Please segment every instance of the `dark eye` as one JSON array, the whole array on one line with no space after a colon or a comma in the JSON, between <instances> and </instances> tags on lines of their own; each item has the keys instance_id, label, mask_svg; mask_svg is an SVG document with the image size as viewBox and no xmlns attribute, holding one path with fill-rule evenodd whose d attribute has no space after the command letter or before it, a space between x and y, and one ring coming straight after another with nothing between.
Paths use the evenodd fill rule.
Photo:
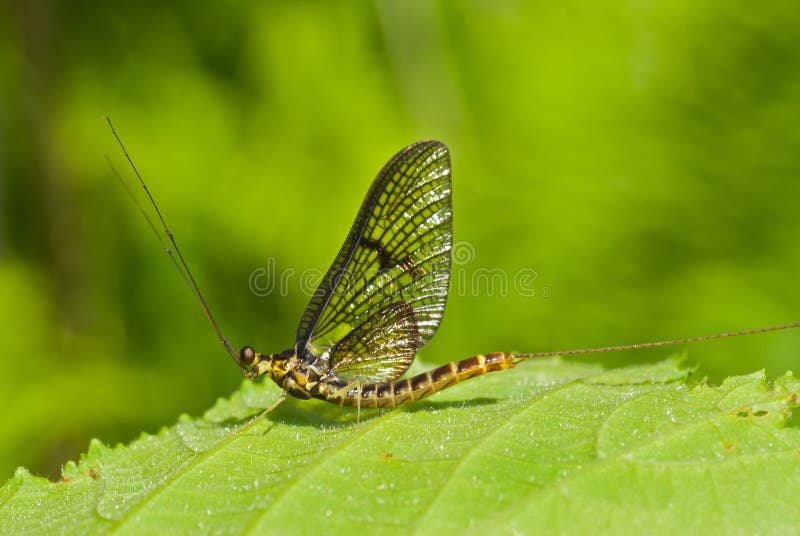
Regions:
<instances>
[{"instance_id":1,"label":"dark eye","mask_svg":"<svg viewBox=\"0 0 800 536\"><path fill-rule=\"evenodd\" d=\"M254 350L251 346L244 346L239 352L239 360L242 365L249 367L254 365L256 360L256 354Z\"/></svg>"}]
</instances>

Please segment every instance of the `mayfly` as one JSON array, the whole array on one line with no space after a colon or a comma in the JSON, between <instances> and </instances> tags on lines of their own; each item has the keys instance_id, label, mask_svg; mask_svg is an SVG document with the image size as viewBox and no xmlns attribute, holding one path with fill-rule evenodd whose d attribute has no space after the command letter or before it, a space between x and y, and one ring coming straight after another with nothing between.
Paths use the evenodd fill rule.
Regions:
<instances>
[{"instance_id":1,"label":"mayfly","mask_svg":"<svg viewBox=\"0 0 800 536\"><path fill-rule=\"evenodd\" d=\"M480 354L404 379L399 379L434 335L443 316L449 286L452 240L451 170L448 147L437 141L420 141L401 150L380 171L370 187L344 243L301 317L294 346L277 354L258 353L249 345L236 351L221 332L163 216L109 119L105 118L151 204L168 239L166 243L143 207L138 206L176 267L193 292L227 352L249 379L266 375L282 388L283 394L267 412L289 395L302 399L317 398L339 405L372 408L392 407L419 400L465 380L494 371L506 370L527 359L648 348L800 327L800 322L736 332L646 343L557 352ZM123 181L127 193L136 200Z\"/></svg>"}]
</instances>

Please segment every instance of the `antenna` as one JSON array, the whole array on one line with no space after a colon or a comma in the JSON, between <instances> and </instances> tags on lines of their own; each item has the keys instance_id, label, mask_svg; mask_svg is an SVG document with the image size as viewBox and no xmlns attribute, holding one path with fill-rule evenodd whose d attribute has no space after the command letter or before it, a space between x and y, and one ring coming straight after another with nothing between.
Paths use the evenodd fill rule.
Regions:
<instances>
[{"instance_id":1,"label":"antenna","mask_svg":"<svg viewBox=\"0 0 800 536\"><path fill-rule=\"evenodd\" d=\"M247 369L241 365L238 354L223 334L211 312L186 262L172 233L169 229L163 216L155 200L114 127L112 121L108 116L104 116L115 138L157 215L171 246L166 243L153 221L147 213L131 190L111 162L107 154L103 154L112 172L116 176L131 199L144 217L165 251L198 301L206 317L212 326L225 349L242 371L246 373Z\"/></svg>"},{"instance_id":2,"label":"antenna","mask_svg":"<svg viewBox=\"0 0 800 536\"><path fill-rule=\"evenodd\" d=\"M653 342L583 349L579 349L564 351L554 351L530 353L512 353L511 355L521 360L528 359L561 356L577 355L642 349L690 343L725 338L756 334L776 331L800 327L800 321L786 324L772 326L738 331L718 334L659 341Z\"/></svg>"}]
</instances>

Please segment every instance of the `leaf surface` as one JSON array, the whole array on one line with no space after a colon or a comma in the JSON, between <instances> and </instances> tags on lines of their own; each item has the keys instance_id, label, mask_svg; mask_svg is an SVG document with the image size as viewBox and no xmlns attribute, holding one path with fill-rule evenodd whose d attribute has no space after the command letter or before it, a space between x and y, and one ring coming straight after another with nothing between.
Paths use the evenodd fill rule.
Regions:
<instances>
[{"instance_id":1,"label":"leaf surface","mask_svg":"<svg viewBox=\"0 0 800 536\"><path fill-rule=\"evenodd\" d=\"M722 531L779 532L800 527L800 434L789 417L800 402L800 383L790 373L768 385L762 372L728 379L716 387L697 381L676 360L612 370L576 362L544 360L466 382L419 403L388 411L365 412L359 425L353 412L317 401L288 401L266 417L258 414L280 395L274 385L247 383L229 399L221 400L200 419L181 417L176 425L112 449L94 440L80 462L65 465L62 481L54 483L20 469L0 490L0 526L3 532L162 533L166 532L265 533L353 533L406 534L413 532L452 534L624 531L698 531L711 526Z\"/></svg>"}]
</instances>

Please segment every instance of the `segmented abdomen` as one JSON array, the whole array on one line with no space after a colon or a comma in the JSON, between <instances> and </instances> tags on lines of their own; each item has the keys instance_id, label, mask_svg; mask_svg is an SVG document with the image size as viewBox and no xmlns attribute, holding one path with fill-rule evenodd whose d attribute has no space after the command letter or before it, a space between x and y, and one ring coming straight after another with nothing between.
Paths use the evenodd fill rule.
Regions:
<instances>
[{"instance_id":1,"label":"segmented abdomen","mask_svg":"<svg viewBox=\"0 0 800 536\"><path fill-rule=\"evenodd\" d=\"M407 379L390 382L367 383L345 389L332 390L326 395L317 397L342 406L359 406L365 408L395 407L401 404L415 401L424 398L465 380L491 372L511 368L515 365L513 355L504 353L494 353L486 355L478 355L459 361L447 364Z\"/></svg>"}]
</instances>

